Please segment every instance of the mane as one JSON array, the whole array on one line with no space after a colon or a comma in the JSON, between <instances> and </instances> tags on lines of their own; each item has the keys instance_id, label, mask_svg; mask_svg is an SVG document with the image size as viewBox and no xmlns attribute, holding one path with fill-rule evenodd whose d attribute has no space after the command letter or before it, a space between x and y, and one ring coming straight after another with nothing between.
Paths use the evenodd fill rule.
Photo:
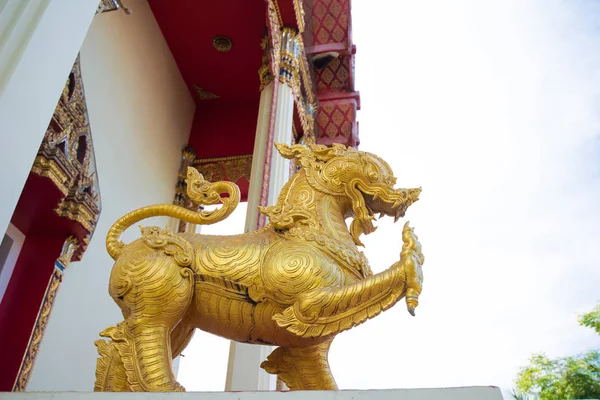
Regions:
<instances>
[{"instance_id":1,"label":"mane","mask_svg":"<svg viewBox=\"0 0 600 400\"><path fill-rule=\"evenodd\" d=\"M268 218L271 225L278 230L284 230L289 229L297 225L303 225L317 228L318 224L313 215L305 209L293 205L289 198L290 193L294 185L301 179L308 181L304 168L301 168L297 173L293 175L283 187L279 195L275 205L266 207L259 207L259 211ZM309 187L314 191L319 191L315 188L308 182Z\"/></svg>"}]
</instances>

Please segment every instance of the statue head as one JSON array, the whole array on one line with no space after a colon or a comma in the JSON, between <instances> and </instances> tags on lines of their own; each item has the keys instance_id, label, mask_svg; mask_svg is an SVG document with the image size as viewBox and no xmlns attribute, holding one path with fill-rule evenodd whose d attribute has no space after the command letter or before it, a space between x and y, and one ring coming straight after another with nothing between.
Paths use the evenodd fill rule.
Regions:
<instances>
[{"instance_id":1,"label":"statue head","mask_svg":"<svg viewBox=\"0 0 600 400\"><path fill-rule=\"evenodd\" d=\"M368 234L376 230L372 222L378 212L382 216L392 216L396 221L405 214L408 207L417 200L421 190L420 188L406 189L398 189L394 188L396 180L390 167L384 160L373 154L337 144L330 147L322 145L296 145L290 146L279 144L274 144L282 156L289 159L295 158L305 172L308 182L315 190L335 196L347 198L351 204L349 217L354 217L350 227L350 232L356 245L362 245L359 239L361 234Z\"/></svg>"}]
</instances>

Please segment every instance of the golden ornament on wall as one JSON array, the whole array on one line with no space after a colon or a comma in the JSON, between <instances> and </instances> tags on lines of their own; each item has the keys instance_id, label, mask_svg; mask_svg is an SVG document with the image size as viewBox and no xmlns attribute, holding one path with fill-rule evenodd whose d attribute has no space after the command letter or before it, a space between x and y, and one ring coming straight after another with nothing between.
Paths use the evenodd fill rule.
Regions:
<instances>
[{"instance_id":1,"label":"golden ornament on wall","mask_svg":"<svg viewBox=\"0 0 600 400\"><path fill-rule=\"evenodd\" d=\"M215 36L213 39L213 45L216 50L220 52L229 52L232 48L232 42L230 38L226 36L218 35L220 36Z\"/></svg>"},{"instance_id":2,"label":"golden ornament on wall","mask_svg":"<svg viewBox=\"0 0 600 400\"><path fill-rule=\"evenodd\" d=\"M276 205L259 209L270 219L268 226L254 232L232 236L211 236L187 233L174 233L158 227L141 227L141 238L129 244L121 242L120 237L126 229L148 217L167 216L202 225L220 222L232 213L239 201L239 188L232 182L209 182L194 168L187 168L187 196L198 205L223 204L215 210L197 212L175 205L153 205L136 210L119 219L109 230L106 241L108 253L115 261L109 281L109 293L122 311L125 320L99 334L108 340L96 340L99 355L96 372L95 391L183 391L172 372L171 361L187 346L196 328L239 342L278 346L261 365L269 373L276 374L291 390L308 389L335 390L337 386L329 367L328 350L336 335L378 315L404 298L409 312L414 315L423 282L422 267L424 259L417 237L406 222L401 235L403 243L398 261L385 271L374 275L365 256L359 249L361 235L374 232L375 213L400 219L409 206L418 199L421 189L395 189L396 180L389 165L376 155L339 145L327 146L311 144L307 147L300 145L275 145L283 157L295 160L300 169L283 188ZM346 226L345 218L353 218L350 227Z\"/></svg>"}]
</instances>

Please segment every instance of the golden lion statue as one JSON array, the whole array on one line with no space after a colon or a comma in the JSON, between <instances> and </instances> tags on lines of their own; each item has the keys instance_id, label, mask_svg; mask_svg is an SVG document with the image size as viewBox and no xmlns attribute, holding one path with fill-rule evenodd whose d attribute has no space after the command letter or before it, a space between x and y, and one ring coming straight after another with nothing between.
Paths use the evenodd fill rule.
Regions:
<instances>
[{"instance_id":1,"label":"golden lion statue","mask_svg":"<svg viewBox=\"0 0 600 400\"><path fill-rule=\"evenodd\" d=\"M156 216L169 216L195 224L211 224L225 219L239 203L239 188L231 182L208 183L193 167L188 170L187 189L190 198L200 204L223 204L217 210L197 213L175 205L156 205L142 208L121 217L107 233L107 250L115 262L110 278L109 293L122 311L125 320L99 334L109 339L95 341L100 357L97 362L95 391L183 391L172 373L171 362L186 347L196 328L239 342L278 346L261 366L269 373L276 374L291 389L337 389L327 358L330 345L336 335L378 315L405 297L409 312L413 315L422 287L422 265L424 261L419 242L407 223L402 232L403 245L399 261L383 272L373 275L365 256L358 249L360 235L373 232L375 213L401 218L411 204L417 200L421 189L393 189L396 180L388 164L377 156L340 145L327 146L275 145L282 156L296 160L301 167L284 187L275 206L260 208L260 212L269 217L270 223L260 230L236 236L213 236L184 233L175 234L157 227L142 227L142 238L125 246L119 239L124 230L145 218ZM352 220L349 230L345 220L351 216Z\"/></svg>"}]
</instances>

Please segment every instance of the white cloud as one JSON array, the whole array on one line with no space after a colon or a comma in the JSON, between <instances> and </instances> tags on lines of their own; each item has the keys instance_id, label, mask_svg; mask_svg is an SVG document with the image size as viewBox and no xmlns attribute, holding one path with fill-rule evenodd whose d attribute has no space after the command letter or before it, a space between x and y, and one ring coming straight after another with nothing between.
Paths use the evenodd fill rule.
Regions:
<instances>
[{"instance_id":1,"label":"white cloud","mask_svg":"<svg viewBox=\"0 0 600 400\"><path fill-rule=\"evenodd\" d=\"M353 2L353 31L358 48L356 72L363 108L359 114L362 150L375 152L390 162L402 186L423 186L422 200L406 212L422 241L426 255L424 292L416 318L410 318L402 305L335 340L331 354L331 365L341 388L425 387L471 385L511 385L518 369L533 352L545 351L552 355L566 354L600 345L593 333L577 326L576 315L600 301L600 258L594 246L600 238L598 159L600 36L593 26L600 7L590 2L490 1L376 2ZM382 222L383 227L365 240L366 252L375 270L382 270L398 258L401 227ZM382 237L398 237L398 243L381 242Z\"/></svg>"}]
</instances>

